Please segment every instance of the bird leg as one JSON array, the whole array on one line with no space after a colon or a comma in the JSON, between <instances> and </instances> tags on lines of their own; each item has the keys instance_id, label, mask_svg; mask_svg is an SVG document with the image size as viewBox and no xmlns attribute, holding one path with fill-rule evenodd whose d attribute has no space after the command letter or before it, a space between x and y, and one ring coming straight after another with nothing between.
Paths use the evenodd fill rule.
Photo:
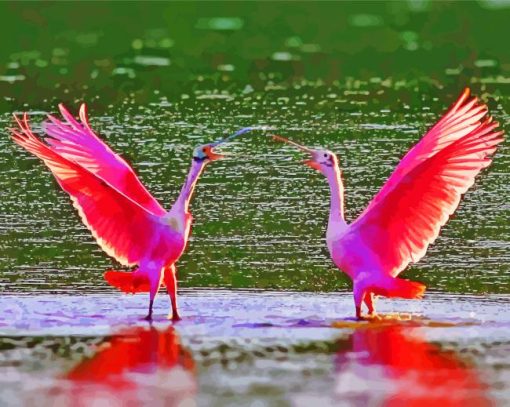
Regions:
<instances>
[{"instance_id":1,"label":"bird leg","mask_svg":"<svg viewBox=\"0 0 510 407\"><path fill-rule=\"evenodd\" d=\"M152 321L153 305L154 301L155 300L151 298L150 300L149 309L148 315L144 318L147 321Z\"/></svg>"},{"instance_id":2,"label":"bird leg","mask_svg":"<svg viewBox=\"0 0 510 407\"><path fill-rule=\"evenodd\" d=\"M369 291L370 292L367 292L364 298L364 302L366 305L368 309L368 314L371 316L375 316L376 314L376 312L374 302L375 302L374 293Z\"/></svg>"},{"instance_id":3,"label":"bird leg","mask_svg":"<svg viewBox=\"0 0 510 407\"><path fill-rule=\"evenodd\" d=\"M153 261L148 261L140 264L139 271L147 275L149 282L150 289L149 290L150 298L148 315L145 318L145 320L150 321L152 320L153 308L154 301L162 282L163 272L162 274L163 269L161 265Z\"/></svg>"},{"instance_id":4,"label":"bird leg","mask_svg":"<svg viewBox=\"0 0 510 407\"><path fill-rule=\"evenodd\" d=\"M363 320L366 319L362 316L361 311L361 306L364 300L366 293L363 287L361 287L361 284L354 282L354 291L353 289L355 307L356 313L356 318L359 320Z\"/></svg>"},{"instance_id":5,"label":"bird leg","mask_svg":"<svg viewBox=\"0 0 510 407\"><path fill-rule=\"evenodd\" d=\"M378 319L375 309L375 296L373 292L370 288L370 283L365 273L361 273L356 280L353 281L353 292L355 305L356 315L356 319L361 320L367 320ZM364 302L368 309L368 315L363 316L361 312L361 307Z\"/></svg>"},{"instance_id":6,"label":"bird leg","mask_svg":"<svg viewBox=\"0 0 510 407\"><path fill-rule=\"evenodd\" d=\"M168 318L175 322L180 320L180 318L177 306L177 286L176 269L174 264L165 268L164 275L164 281L167 288L167 291L169 295L171 303L172 311L171 315L169 314Z\"/></svg>"}]
</instances>

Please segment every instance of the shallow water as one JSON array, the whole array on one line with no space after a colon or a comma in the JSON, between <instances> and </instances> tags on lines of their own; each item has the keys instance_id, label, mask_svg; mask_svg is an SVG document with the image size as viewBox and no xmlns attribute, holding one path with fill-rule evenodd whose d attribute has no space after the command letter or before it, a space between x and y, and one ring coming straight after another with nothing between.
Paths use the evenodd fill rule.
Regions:
<instances>
[{"instance_id":1,"label":"shallow water","mask_svg":"<svg viewBox=\"0 0 510 407\"><path fill-rule=\"evenodd\" d=\"M157 302L153 327L140 319L147 309L145 295L127 296L101 294L53 296L49 295L3 296L0 301L0 404L9 406L36 400L42 405L81 403L86 405L94 400L122 403L131 402L179 405L184 403L213 406L240 405L343 405L384 405L396 402L431 403L436 397L449 405L483 405L504 404L510 393L509 380L510 321L507 311L509 297L499 295L477 296L430 294L422 301L379 301L379 312L384 315L400 315L402 319L377 322L357 322L345 316L352 314L352 297L345 294L308 294L293 292L272 293L251 291L186 290L181 297L183 320L173 326L165 319L168 303L163 297Z\"/></svg>"},{"instance_id":2,"label":"shallow water","mask_svg":"<svg viewBox=\"0 0 510 407\"><path fill-rule=\"evenodd\" d=\"M178 266L184 320L173 328L165 319L167 301L159 298L154 330L138 320L146 311L146 296L122 297L103 282L103 270L120 267L101 252L45 168L8 139L13 113L27 111L36 131L47 112L55 113L60 101L76 112L80 101L87 101L93 128L132 165L150 191L169 209L181 187L194 146L221 138L245 126L263 125L306 145L327 147L338 154L345 178L347 220L353 220L369 202L401 158L467 85L488 105L492 115L507 130L510 123L510 57L508 51L510 9L505 1L483 0L461 4L429 1L296 3L217 2L125 3L0 3L0 23L6 39L0 48L0 225L0 405L108 404L301 406L316 405L393 405L401 403L467 405L508 404L509 391L510 197L510 150L505 140L490 167L482 173L425 257L403 275L426 283L429 290L424 302L380 301L381 312L412 314L411 320L361 325L347 318L353 312L349 280L331 264L324 239L328 207L328 189L324 179L300 164L301 154L270 140L261 130L222 149L236 156L209 166L199 182L191 208L195 219L191 241Z\"/></svg>"}]
</instances>

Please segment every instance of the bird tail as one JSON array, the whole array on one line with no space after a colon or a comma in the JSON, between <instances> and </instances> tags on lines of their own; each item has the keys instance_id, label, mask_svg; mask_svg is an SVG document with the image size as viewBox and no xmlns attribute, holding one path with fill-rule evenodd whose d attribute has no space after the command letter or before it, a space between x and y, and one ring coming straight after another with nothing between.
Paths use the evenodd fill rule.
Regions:
<instances>
[{"instance_id":1,"label":"bird tail","mask_svg":"<svg viewBox=\"0 0 510 407\"><path fill-rule=\"evenodd\" d=\"M392 278L385 281L384 288L380 290L380 294L381 294L387 297L395 297L409 299L420 299L423 297L426 287L425 285L421 283L399 278ZM376 293L379 290L375 290Z\"/></svg>"},{"instance_id":2,"label":"bird tail","mask_svg":"<svg viewBox=\"0 0 510 407\"><path fill-rule=\"evenodd\" d=\"M119 271L109 270L104 273L104 277L107 283L125 293L149 292L150 288L149 279L145 276L140 274L135 271L131 272L125 272Z\"/></svg>"}]
</instances>

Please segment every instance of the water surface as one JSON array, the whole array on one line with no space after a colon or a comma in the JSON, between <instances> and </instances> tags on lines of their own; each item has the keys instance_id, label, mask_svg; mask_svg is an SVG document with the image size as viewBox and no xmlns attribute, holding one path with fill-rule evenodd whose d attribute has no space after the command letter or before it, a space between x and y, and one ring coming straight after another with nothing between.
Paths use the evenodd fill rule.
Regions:
<instances>
[{"instance_id":1,"label":"water surface","mask_svg":"<svg viewBox=\"0 0 510 407\"><path fill-rule=\"evenodd\" d=\"M509 296L430 295L422 301L380 301L379 308L382 314L400 315L403 320L389 320L378 323L357 322L347 317L352 313L352 297L344 294L309 294L294 292L276 293L208 290L191 290L181 296L183 321L173 326L165 318L169 304L163 297L156 303L154 326L140 320L146 311L147 301L145 295L127 296L101 294L52 296L48 295L0 297L0 402L4 405L17 405L35 400L41 405L50 405L57 401L65 405L95 400L179 405L183 403L213 406L248 405L339 405L383 405L401 402L423 403L438 400L449 405L503 405L509 394L508 366L510 322L507 311Z\"/></svg>"},{"instance_id":2,"label":"water surface","mask_svg":"<svg viewBox=\"0 0 510 407\"><path fill-rule=\"evenodd\" d=\"M309 146L325 146L338 154L345 179L347 220L354 220L386 180L403 155L441 115L467 85L485 102L504 130L510 122L510 62L506 42L510 9L502 2L486 0L464 4L430 2L316 3L156 3L148 7L135 3L34 4L5 2L0 5L0 21L10 37L0 51L0 146L0 291L108 291L101 275L105 269L119 266L102 254L42 164L17 147L7 137L12 112L28 112L36 130L48 112L55 113L57 103L65 102L74 113L82 100L88 103L93 128L131 164L149 189L167 209L173 204L188 169L193 148L199 143L210 142L248 125L266 125ZM271 141L260 131L225 148L238 157L209 165L199 182L192 208L195 220L190 246L178 265L181 286L280 289L311 291L349 290L349 282L330 262L324 242L328 205L328 190L325 179L299 163L302 155ZM498 151L493 165L483 172L424 259L406 274L424 282L436 291L466 293L509 293L509 150L506 141Z\"/></svg>"}]
</instances>

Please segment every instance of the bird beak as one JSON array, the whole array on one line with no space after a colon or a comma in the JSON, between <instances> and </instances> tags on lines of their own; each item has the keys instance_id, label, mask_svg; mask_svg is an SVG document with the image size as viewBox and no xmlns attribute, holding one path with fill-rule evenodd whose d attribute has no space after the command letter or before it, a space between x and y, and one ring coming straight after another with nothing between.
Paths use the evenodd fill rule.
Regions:
<instances>
[{"instance_id":1,"label":"bird beak","mask_svg":"<svg viewBox=\"0 0 510 407\"><path fill-rule=\"evenodd\" d=\"M211 161L226 158L234 156L231 154L220 154L215 152L213 149L223 144L225 144L238 137L242 135L251 131L260 129L264 131L265 127L258 128L256 127L246 127L229 136L210 144L209 145L206 150L206 154Z\"/></svg>"},{"instance_id":2,"label":"bird beak","mask_svg":"<svg viewBox=\"0 0 510 407\"><path fill-rule=\"evenodd\" d=\"M282 142L289 144L299 149L300 150L309 154L313 157L314 155L314 150L299 144L281 136L277 135L272 135L273 139ZM307 159L309 160L304 160L303 163L311 168L316 170L320 170L320 164L319 164L312 159Z\"/></svg>"},{"instance_id":3,"label":"bird beak","mask_svg":"<svg viewBox=\"0 0 510 407\"><path fill-rule=\"evenodd\" d=\"M320 171L321 169L320 164L315 161L311 159L307 160L304 160L303 163L304 164L313 169Z\"/></svg>"},{"instance_id":4,"label":"bird beak","mask_svg":"<svg viewBox=\"0 0 510 407\"><path fill-rule=\"evenodd\" d=\"M297 148L302 151L306 152L310 154L313 154L313 150L306 147L290 140L281 136L277 135L272 135L273 139L275 140L289 144Z\"/></svg>"},{"instance_id":5,"label":"bird beak","mask_svg":"<svg viewBox=\"0 0 510 407\"><path fill-rule=\"evenodd\" d=\"M213 147L210 147L210 146L206 148L206 153L208 158L212 161L225 158L227 156L224 154L220 154L215 152Z\"/></svg>"}]
</instances>

